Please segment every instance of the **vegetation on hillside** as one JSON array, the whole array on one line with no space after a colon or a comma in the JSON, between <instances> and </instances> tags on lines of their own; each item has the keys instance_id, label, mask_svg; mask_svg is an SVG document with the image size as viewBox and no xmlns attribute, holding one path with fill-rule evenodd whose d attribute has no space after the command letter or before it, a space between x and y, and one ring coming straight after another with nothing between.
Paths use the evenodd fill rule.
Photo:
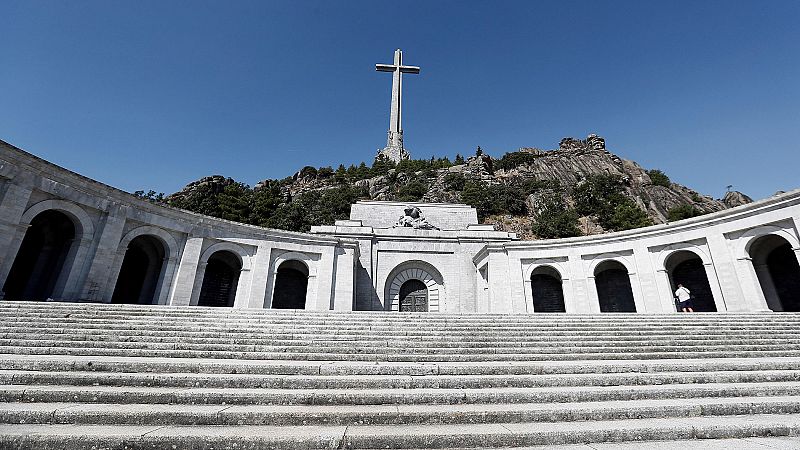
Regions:
<instances>
[{"instance_id":1,"label":"vegetation on hillside","mask_svg":"<svg viewBox=\"0 0 800 450\"><path fill-rule=\"evenodd\" d=\"M314 225L333 224L336 220L349 218L351 204L363 199L376 199L406 202L431 201L451 201L464 203L476 208L480 221L498 224L503 229L503 223L527 224L523 236L541 238L559 238L577 236L582 232L617 231L653 225L652 213L642 209L647 201L633 191L629 180L615 174L585 174L566 183L532 176L531 169L544 154L525 151L510 152L497 159L491 159L478 148L476 156L466 160L459 154L452 163L449 158L405 160L397 163L377 157L370 166L365 163L334 168L306 166L292 177L263 181L254 188L231 179L216 176L193 183L181 192L165 197L152 191L135 193L140 198L228 220L284 230L307 231ZM663 211L662 219L679 220L705 213L687 202ZM652 185L671 189L669 177L659 170L645 171ZM492 170L503 170L499 178L493 175Z\"/></svg>"}]
</instances>

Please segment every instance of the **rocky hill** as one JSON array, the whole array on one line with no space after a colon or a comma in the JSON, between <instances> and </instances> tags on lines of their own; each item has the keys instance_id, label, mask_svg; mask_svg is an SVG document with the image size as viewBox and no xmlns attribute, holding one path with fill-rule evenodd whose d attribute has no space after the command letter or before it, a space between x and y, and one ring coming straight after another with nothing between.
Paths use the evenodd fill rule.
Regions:
<instances>
[{"instance_id":1,"label":"rocky hill","mask_svg":"<svg viewBox=\"0 0 800 450\"><path fill-rule=\"evenodd\" d=\"M671 181L662 171L644 169L635 162L622 159L607 150L602 137L591 135L584 140L564 137L556 150L522 148L496 159L484 154L480 148L466 160L459 156L455 159L405 160L397 164L378 157L370 167L363 163L337 169L306 167L284 180L264 180L252 188L230 178L210 176L189 184L182 190L165 198L170 205L228 219L265 226L303 231L312 225L329 223L349 215L349 204L359 199L466 203L476 207L482 222L495 224L499 229L517 232L522 239L563 237L626 229L677 220L720 210L751 202L750 198L738 192L730 192L722 199L717 200Z\"/></svg>"}]
</instances>

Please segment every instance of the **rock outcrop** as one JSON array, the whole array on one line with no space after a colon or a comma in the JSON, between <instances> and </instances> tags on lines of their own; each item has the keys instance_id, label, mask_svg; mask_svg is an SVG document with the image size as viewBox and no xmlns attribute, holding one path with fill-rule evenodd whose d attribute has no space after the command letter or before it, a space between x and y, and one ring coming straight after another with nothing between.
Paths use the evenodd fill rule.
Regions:
<instances>
[{"instance_id":1,"label":"rock outcrop","mask_svg":"<svg viewBox=\"0 0 800 450\"><path fill-rule=\"evenodd\" d=\"M502 158L493 158L483 152L480 148L462 164L433 168L429 165L422 170L413 171L408 169L409 165L387 170L380 175L370 176L370 169L360 166L344 179L338 170L335 176L330 168L320 169L305 167L293 176L284 180L267 180L256 185L255 190L278 183L283 201L289 202L307 192L330 189L349 183L363 189L371 200L386 200L438 202L464 202L462 190L465 182L477 182L487 186L523 186L537 183L547 187L528 194L524 201L528 213L491 215L484 218L486 223L493 223L500 229L517 232L522 238L536 238L530 229L542 200L554 194L560 197L566 207L574 205L573 191L592 176L612 176L621 183L623 194L648 215L653 223L664 223L670 220L672 209L681 209L694 215L714 212L752 202L749 197L738 192L728 192L724 199L715 199L673 182L658 171L648 171L633 161L625 160L607 150L605 140L597 135L591 133L585 140L567 137L561 140L557 149L547 150L527 147L508 153ZM236 181L220 176L212 176L190 183L184 190L169 197L180 198L195 190L218 192ZM580 231L585 234L595 234L605 231L592 216L578 218ZM428 161L417 161L423 167Z\"/></svg>"}]
</instances>

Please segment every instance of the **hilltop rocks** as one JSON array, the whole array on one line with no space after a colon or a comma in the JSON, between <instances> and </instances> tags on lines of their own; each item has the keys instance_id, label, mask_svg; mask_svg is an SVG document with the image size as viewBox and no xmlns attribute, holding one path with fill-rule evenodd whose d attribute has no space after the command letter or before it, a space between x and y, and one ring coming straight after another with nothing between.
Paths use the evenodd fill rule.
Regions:
<instances>
[{"instance_id":1,"label":"hilltop rocks","mask_svg":"<svg viewBox=\"0 0 800 450\"><path fill-rule=\"evenodd\" d=\"M722 201L728 208L732 208L738 206L750 203L753 201L750 197L740 192L736 191L728 191L722 200Z\"/></svg>"}]
</instances>

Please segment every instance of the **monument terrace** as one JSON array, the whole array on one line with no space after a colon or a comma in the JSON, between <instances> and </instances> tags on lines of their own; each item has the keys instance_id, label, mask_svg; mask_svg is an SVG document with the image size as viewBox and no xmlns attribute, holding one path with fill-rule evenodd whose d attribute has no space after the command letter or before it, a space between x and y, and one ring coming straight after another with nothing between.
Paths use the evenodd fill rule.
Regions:
<instances>
[{"instance_id":1,"label":"monument terrace","mask_svg":"<svg viewBox=\"0 0 800 450\"><path fill-rule=\"evenodd\" d=\"M361 201L353 204L349 218L299 233L237 223L156 204L82 176L0 141L0 381L0 448L417 448L504 447L613 441L686 440L680 447L698 445L697 438L736 438L800 434L800 315L784 313L800 310L800 191L793 191L734 208L671 223L620 232L563 239L527 241L479 222L475 208L462 204ZM398 49L391 64L376 67L394 74L387 146L379 153L392 160L407 158L401 125L402 75L419 73L419 68L405 65ZM677 313L674 299L677 282L691 286L698 315ZM788 441L765 439L763 445L788 445Z\"/></svg>"}]
</instances>

